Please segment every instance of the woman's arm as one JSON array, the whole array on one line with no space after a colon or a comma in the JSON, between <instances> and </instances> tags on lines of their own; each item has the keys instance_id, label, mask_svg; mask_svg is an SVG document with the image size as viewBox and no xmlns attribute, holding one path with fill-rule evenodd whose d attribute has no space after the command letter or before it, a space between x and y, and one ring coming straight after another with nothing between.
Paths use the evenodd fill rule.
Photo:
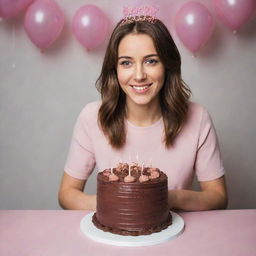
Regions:
<instances>
[{"instance_id":1,"label":"woman's arm","mask_svg":"<svg viewBox=\"0 0 256 256\"><path fill-rule=\"evenodd\" d=\"M64 173L61 184L58 196L59 202L62 208L72 210L96 210L96 195L88 195L83 192L85 184L86 184L86 180L82 180L74 178L69 175L65 173Z\"/></svg>"},{"instance_id":2,"label":"woman's arm","mask_svg":"<svg viewBox=\"0 0 256 256\"><path fill-rule=\"evenodd\" d=\"M201 191L181 190L169 190L169 202L170 208L188 211L200 211L204 210L225 209L228 203L227 194L224 175L223 177L210 181L200 182Z\"/></svg>"}]
</instances>

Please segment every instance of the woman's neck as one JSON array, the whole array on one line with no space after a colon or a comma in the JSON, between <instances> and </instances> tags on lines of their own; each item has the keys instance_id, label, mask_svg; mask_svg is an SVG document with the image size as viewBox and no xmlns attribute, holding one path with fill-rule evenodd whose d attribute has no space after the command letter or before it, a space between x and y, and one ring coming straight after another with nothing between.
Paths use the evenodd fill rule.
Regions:
<instances>
[{"instance_id":1,"label":"woman's neck","mask_svg":"<svg viewBox=\"0 0 256 256\"><path fill-rule=\"evenodd\" d=\"M126 117L128 121L137 126L149 126L153 124L158 121L161 117L161 115L162 117L160 104L157 102L154 103L156 104L139 105L132 103L129 104L127 101L126 110Z\"/></svg>"}]
</instances>

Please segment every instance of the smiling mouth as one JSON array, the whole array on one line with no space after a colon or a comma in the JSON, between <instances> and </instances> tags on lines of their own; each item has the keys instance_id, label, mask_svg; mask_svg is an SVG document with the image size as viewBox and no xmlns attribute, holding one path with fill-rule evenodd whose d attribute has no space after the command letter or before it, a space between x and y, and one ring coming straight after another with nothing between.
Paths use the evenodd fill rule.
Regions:
<instances>
[{"instance_id":1,"label":"smiling mouth","mask_svg":"<svg viewBox=\"0 0 256 256\"><path fill-rule=\"evenodd\" d=\"M152 84L151 82L150 84L144 85L138 85L140 86L136 85L131 85L131 87L137 91L142 91L140 92L147 90Z\"/></svg>"}]
</instances>

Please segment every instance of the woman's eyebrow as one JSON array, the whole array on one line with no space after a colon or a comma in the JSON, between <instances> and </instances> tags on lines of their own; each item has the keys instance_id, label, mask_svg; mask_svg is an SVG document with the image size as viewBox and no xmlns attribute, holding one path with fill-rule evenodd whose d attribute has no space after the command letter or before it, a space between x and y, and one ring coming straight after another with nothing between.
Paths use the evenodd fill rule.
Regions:
<instances>
[{"instance_id":1,"label":"woman's eyebrow","mask_svg":"<svg viewBox=\"0 0 256 256\"><path fill-rule=\"evenodd\" d=\"M132 57L128 56L121 56L117 58L119 59L123 58L128 59L132 59Z\"/></svg>"},{"instance_id":2,"label":"woman's eyebrow","mask_svg":"<svg viewBox=\"0 0 256 256\"><path fill-rule=\"evenodd\" d=\"M143 57L143 59L145 59L151 57L158 57L158 54L150 54ZM117 58L119 59L123 58L128 59L132 59L132 57L128 56L121 56Z\"/></svg>"},{"instance_id":3,"label":"woman's eyebrow","mask_svg":"<svg viewBox=\"0 0 256 256\"><path fill-rule=\"evenodd\" d=\"M145 56L144 55L144 60L145 58L154 57L158 57L158 54L150 54Z\"/></svg>"}]
</instances>

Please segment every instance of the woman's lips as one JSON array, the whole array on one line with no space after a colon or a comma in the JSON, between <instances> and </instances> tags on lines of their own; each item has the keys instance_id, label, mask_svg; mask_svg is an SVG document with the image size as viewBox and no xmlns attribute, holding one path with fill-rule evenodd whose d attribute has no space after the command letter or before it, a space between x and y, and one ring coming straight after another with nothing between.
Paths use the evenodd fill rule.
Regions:
<instances>
[{"instance_id":1,"label":"woman's lips","mask_svg":"<svg viewBox=\"0 0 256 256\"><path fill-rule=\"evenodd\" d=\"M147 92L150 87L152 84L151 82L150 84L140 85L131 85L131 86L136 93L143 93Z\"/></svg>"}]
</instances>

